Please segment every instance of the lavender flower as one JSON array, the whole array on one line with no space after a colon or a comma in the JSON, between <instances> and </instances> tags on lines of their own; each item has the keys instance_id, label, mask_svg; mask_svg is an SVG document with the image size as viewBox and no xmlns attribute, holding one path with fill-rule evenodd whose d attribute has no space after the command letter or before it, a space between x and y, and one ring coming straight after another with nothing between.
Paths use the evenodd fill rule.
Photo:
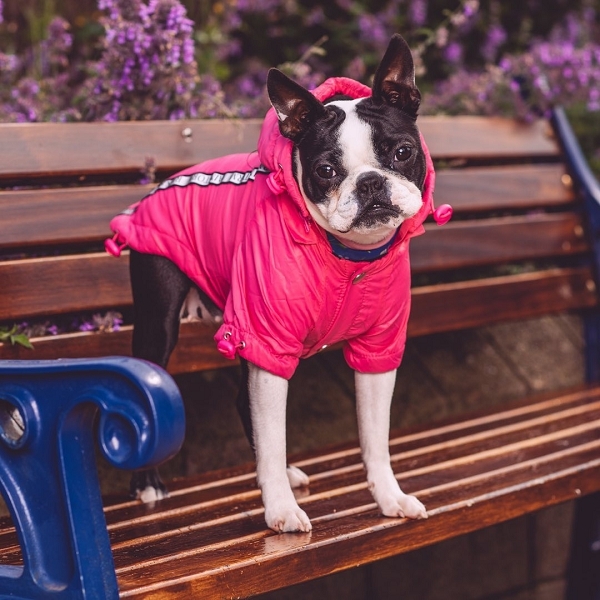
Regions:
<instances>
[{"instance_id":1,"label":"lavender flower","mask_svg":"<svg viewBox=\"0 0 600 600\"><path fill-rule=\"evenodd\" d=\"M493 62L501 45L505 43L507 36L506 32L502 26L498 24L493 24L488 31L486 40L482 48L481 53L487 62Z\"/></svg>"},{"instance_id":2,"label":"lavender flower","mask_svg":"<svg viewBox=\"0 0 600 600\"><path fill-rule=\"evenodd\" d=\"M62 18L51 22L46 40L17 56L0 53L0 121L175 119L187 117L262 116L269 105L264 88L266 69L273 65L273 44L263 44L261 37L277 36L277 56L291 57L280 67L311 89L327 76L344 74L368 82L392 32L401 31L411 42L417 73L429 86L451 75L445 83L437 83L442 95L424 103L432 110L471 110L491 115L492 111L525 115L542 112L554 101L586 101L591 110L597 110L599 81L596 3L582 0L583 9L566 15L549 35L537 13L565 3L561 0L523 3L522 23L510 23L504 5L498 1L461 0L433 5L427 0L337 0L317 6L290 0L242 0L212 3L188 3L196 21L196 26L187 16L181 0L98 0L104 34L93 51L100 59L90 64L74 54L72 31ZM544 39L530 42L523 37L525 22ZM459 69L476 67L488 63L483 72L459 73ZM520 48L517 53L501 56L503 47ZM311 50L321 36L325 40L318 52ZM0 0L0 16L4 1Z\"/></svg>"},{"instance_id":3,"label":"lavender flower","mask_svg":"<svg viewBox=\"0 0 600 600\"><path fill-rule=\"evenodd\" d=\"M454 65L458 64L462 62L463 54L463 48L458 42L454 41L449 43L446 47L444 51L444 58L450 63Z\"/></svg>"},{"instance_id":4,"label":"lavender flower","mask_svg":"<svg viewBox=\"0 0 600 600\"><path fill-rule=\"evenodd\" d=\"M386 43L389 39L390 35L384 22L379 15L373 14L363 14L359 16L358 23L360 40L361 39L370 43L370 44L381 45Z\"/></svg>"},{"instance_id":5,"label":"lavender flower","mask_svg":"<svg viewBox=\"0 0 600 600\"><path fill-rule=\"evenodd\" d=\"M427 20L427 16L428 4L427 0L412 0L409 6L409 19L412 25L416 27L421 27L425 24Z\"/></svg>"},{"instance_id":6,"label":"lavender flower","mask_svg":"<svg viewBox=\"0 0 600 600\"><path fill-rule=\"evenodd\" d=\"M199 80L194 56L193 23L187 18L185 9L178 0L151 0L146 4L140 0L99 0L99 6L108 14L102 20L106 33L102 58L94 67L95 76L86 83L87 94L84 103L85 118L95 120L164 119L194 116L199 112L194 105L194 94Z\"/></svg>"},{"instance_id":7,"label":"lavender flower","mask_svg":"<svg viewBox=\"0 0 600 600\"><path fill-rule=\"evenodd\" d=\"M539 42L524 54L505 56L498 66L490 65L481 73L459 72L437 86L436 93L426 97L422 112L445 112L451 114L465 113L486 115L501 114L519 117L528 120L547 114L554 104L564 104L585 103L590 111L600 110L600 49L595 44L587 44L582 48L576 48L568 42L559 43Z\"/></svg>"}]
</instances>

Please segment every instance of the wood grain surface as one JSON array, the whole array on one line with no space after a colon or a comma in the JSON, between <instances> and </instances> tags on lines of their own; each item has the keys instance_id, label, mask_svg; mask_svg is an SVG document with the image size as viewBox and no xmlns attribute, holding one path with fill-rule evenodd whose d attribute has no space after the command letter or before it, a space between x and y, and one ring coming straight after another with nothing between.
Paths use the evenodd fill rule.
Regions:
<instances>
[{"instance_id":1,"label":"wood grain surface","mask_svg":"<svg viewBox=\"0 0 600 600\"><path fill-rule=\"evenodd\" d=\"M553 397L544 397L432 427L392 433L390 447L394 471L404 491L416 494L425 503L430 517L425 521L382 518L367 488L358 446L350 444L292 457L291 463L303 469L311 478L310 487L299 494L299 503L310 516L314 527L310 534L275 534L264 527L263 510L252 467L247 465L172 483L170 497L152 506L116 499L105 510L122 598L166 599L171 597L234 598L272 590L412 550L503 521L600 489L600 388L572 390ZM5 522L0 525L0 563L17 565L21 559L14 530Z\"/></svg>"}]
</instances>

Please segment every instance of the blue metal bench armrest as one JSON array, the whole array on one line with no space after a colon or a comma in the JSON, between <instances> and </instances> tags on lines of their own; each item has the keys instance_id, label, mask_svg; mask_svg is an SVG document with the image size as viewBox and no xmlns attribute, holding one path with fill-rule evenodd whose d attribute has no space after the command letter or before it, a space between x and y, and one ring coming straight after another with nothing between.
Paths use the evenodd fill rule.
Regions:
<instances>
[{"instance_id":1,"label":"blue metal bench armrest","mask_svg":"<svg viewBox=\"0 0 600 600\"><path fill-rule=\"evenodd\" d=\"M557 107L553 110L551 119L554 129L562 146L568 163L576 184L587 200L593 201L598 208L600 215L600 185L597 179L591 170L573 131L563 108Z\"/></svg>"},{"instance_id":2,"label":"blue metal bench armrest","mask_svg":"<svg viewBox=\"0 0 600 600\"><path fill-rule=\"evenodd\" d=\"M553 110L551 121L558 139L561 145L575 186L582 198L586 224L592 245L596 285L600 285L600 184L590 168L577 139L571 127L565 111L561 107L557 107ZM586 377L589 382L594 383L600 382L600 312L595 309L588 312L585 319L585 345Z\"/></svg>"},{"instance_id":3,"label":"blue metal bench armrest","mask_svg":"<svg viewBox=\"0 0 600 600\"><path fill-rule=\"evenodd\" d=\"M165 371L147 362L125 357L48 361L0 361L0 489L11 513L23 554L23 566L0 566L0 597L26 599L43 598L101 600L118 598L118 588L101 499L95 459L95 438L102 453L111 464L126 469L136 469L156 465L174 455L182 445L185 425L183 403L175 383Z\"/></svg>"}]
</instances>

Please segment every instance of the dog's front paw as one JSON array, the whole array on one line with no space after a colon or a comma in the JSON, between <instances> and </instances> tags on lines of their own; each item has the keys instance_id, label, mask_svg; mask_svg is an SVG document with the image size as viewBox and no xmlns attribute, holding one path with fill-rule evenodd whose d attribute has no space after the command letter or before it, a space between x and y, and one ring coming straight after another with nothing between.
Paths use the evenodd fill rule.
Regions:
<instances>
[{"instance_id":1,"label":"dog's front paw","mask_svg":"<svg viewBox=\"0 0 600 600\"><path fill-rule=\"evenodd\" d=\"M311 532L312 526L308 517L304 511L299 507L284 471L278 477L272 478L263 483L259 480L265 512L265 521L269 528L279 533L290 532Z\"/></svg>"},{"instance_id":2,"label":"dog's front paw","mask_svg":"<svg viewBox=\"0 0 600 600\"><path fill-rule=\"evenodd\" d=\"M390 471L389 474L384 475L377 481L369 481L369 487L373 496L384 516L417 519L426 519L428 516L425 506L414 496L405 494L400 488L396 479Z\"/></svg>"},{"instance_id":3,"label":"dog's front paw","mask_svg":"<svg viewBox=\"0 0 600 600\"><path fill-rule=\"evenodd\" d=\"M312 529L312 525L307 515L295 502L293 505L283 505L275 507L265 508L265 519L268 527L278 533L295 532L310 532Z\"/></svg>"},{"instance_id":4,"label":"dog's front paw","mask_svg":"<svg viewBox=\"0 0 600 600\"><path fill-rule=\"evenodd\" d=\"M417 519L426 519L428 516L425 506L414 496L405 494L401 491L396 495L390 496L384 499L378 504L384 516Z\"/></svg>"}]
</instances>

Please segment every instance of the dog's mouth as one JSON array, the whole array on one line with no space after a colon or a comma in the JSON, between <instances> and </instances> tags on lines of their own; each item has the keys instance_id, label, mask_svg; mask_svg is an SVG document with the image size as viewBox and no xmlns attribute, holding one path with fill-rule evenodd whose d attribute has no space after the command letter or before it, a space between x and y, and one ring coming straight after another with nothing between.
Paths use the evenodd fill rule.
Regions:
<instances>
[{"instance_id":1,"label":"dog's mouth","mask_svg":"<svg viewBox=\"0 0 600 600\"><path fill-rule=\"evenodd\" d=\"M384 222L392 218L396 218L402 215L402 211L396 206L387 201L381 200L374 200L360 207L353 221L351 228L358 226L370 226Z\"/></svg>"}]
</instances>

